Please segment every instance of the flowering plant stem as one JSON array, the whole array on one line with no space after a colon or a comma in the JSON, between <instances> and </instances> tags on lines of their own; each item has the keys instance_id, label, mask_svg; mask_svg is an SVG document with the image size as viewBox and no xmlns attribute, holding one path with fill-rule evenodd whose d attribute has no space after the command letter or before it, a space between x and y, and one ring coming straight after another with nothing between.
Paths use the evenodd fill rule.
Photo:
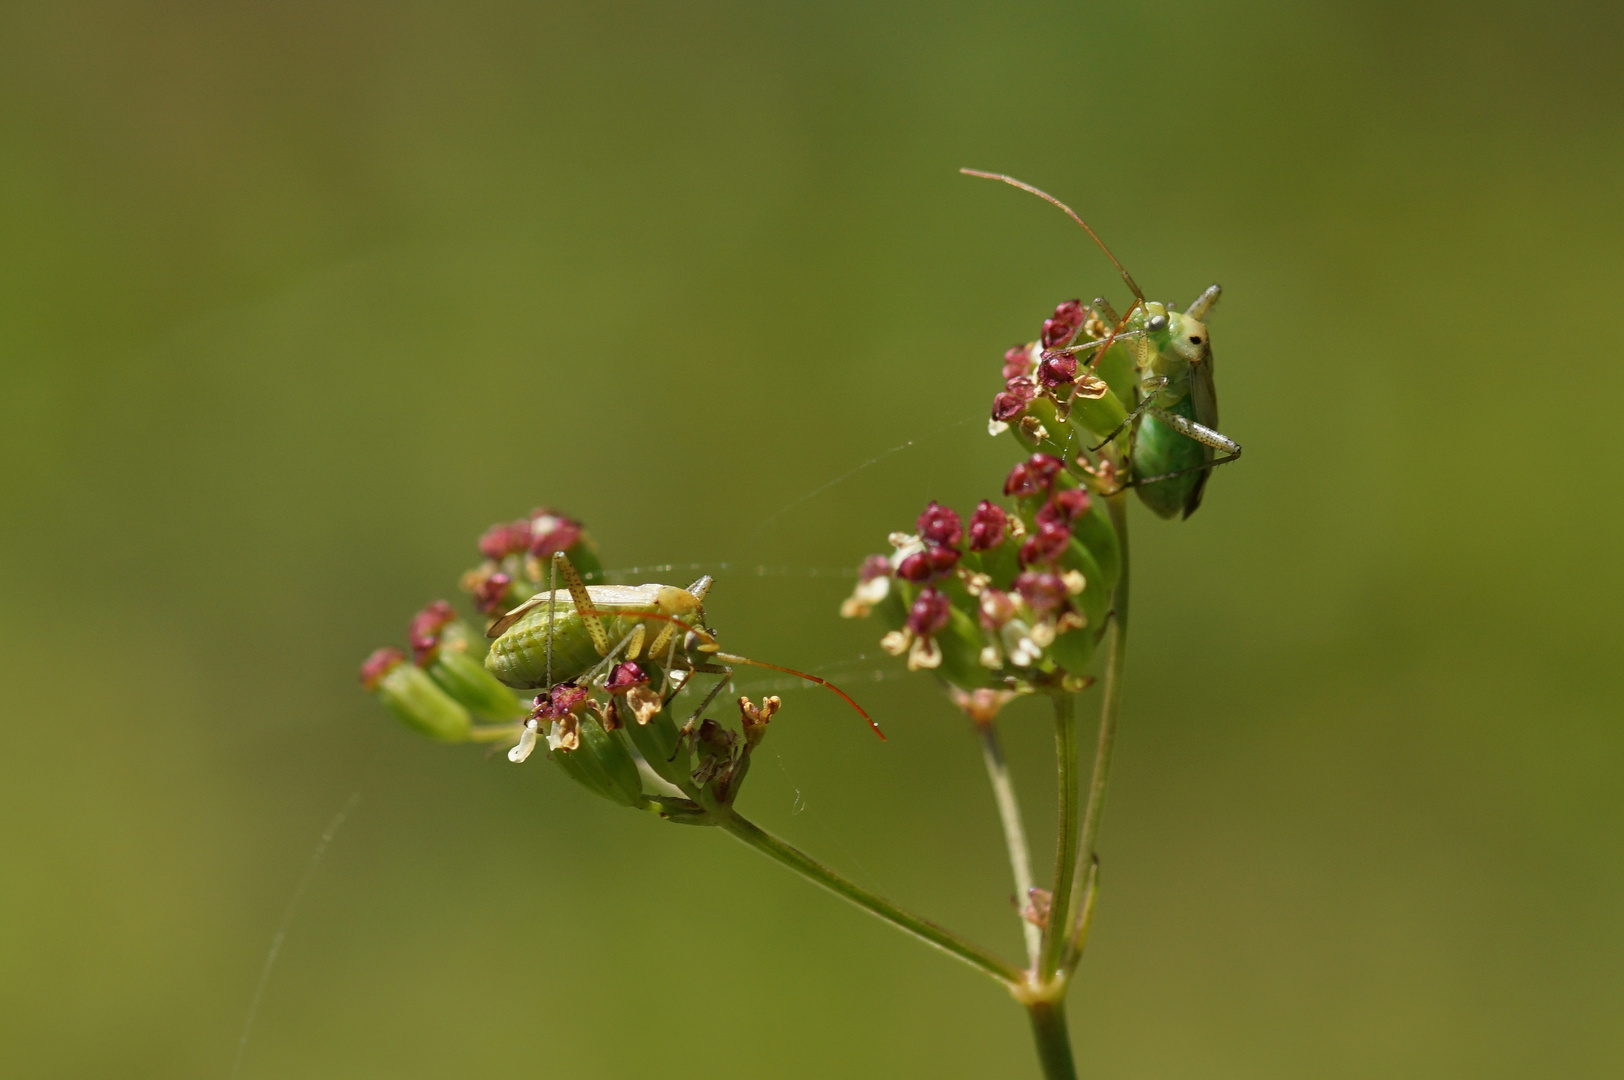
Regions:
<instances>
[{"instance_id":1,"label":"flowering plant stem","mask_svg":"<svg viewBox=\"0 0 1624 1080\"><path fill-rule=\"evenodd\" d=\"M729 806L715 812L715 824L747 845L869 912L982 971L1008 986L1018 985L1026 976L1008 962L947 929L917 915L850 881L815 859L744 818Z\"/></svg>"}]
</instances>

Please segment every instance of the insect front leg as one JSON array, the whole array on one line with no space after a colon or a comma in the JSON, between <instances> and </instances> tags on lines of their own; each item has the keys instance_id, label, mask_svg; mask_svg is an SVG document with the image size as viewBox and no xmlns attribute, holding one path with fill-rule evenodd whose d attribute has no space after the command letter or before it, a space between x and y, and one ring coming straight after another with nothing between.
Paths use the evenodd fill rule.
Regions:
<instances>
[{"instance_id":1,"label":"insect front leg","mask_svg":"<svg viewBox=\"0 0 1624 1080\"><path fill-rule=\"evenodd\" d=\"M1158 376L1145 382L1141 388L1141 402L1099 444L1088 448L1091 454L1108 445L1141 416L1147 409L1151 409L1156 396L1164 389L1170 380L1165 376Z\"/></svg>"}]
</instances>

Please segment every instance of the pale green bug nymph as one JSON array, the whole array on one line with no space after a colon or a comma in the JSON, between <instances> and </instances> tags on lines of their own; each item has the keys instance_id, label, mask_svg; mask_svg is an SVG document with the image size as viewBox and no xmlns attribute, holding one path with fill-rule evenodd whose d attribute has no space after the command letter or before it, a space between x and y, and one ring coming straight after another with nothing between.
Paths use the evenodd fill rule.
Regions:
<instances>
[{"instance_id":1,"label":"pale green bug nymph","mask_svg":"<svg viewBox=\"0 0 1624 1080\"><path fill-rule=\"evenodd\" d=\"M962 168L964 174L1001 181L1050 202L1083 228L1110 260L1135 298L1121 319L1104 299L1098 299L1067 327L1062 341L1052 343L1048 338L1032 347L1035 374L1045 393L1068 387L1056 403L1085 405L1109 397L1110 405L1073 413L1066 407L1055 414L1088 429L1100 442L1087 448L1091 454L1105 448L1125 431L1129 433L1127 486L1135 487L1142 501L1161 517L1188 516L1198 508L1212 469L1240 458L1242 446L1217 430L1218 416L1211 343L1204 319L1221 295L1218 285L1209 286L1182 314L1168 304L1149 301L1128 272L1089 225L1066 204L1038 188L1006 175ZM1132 361L1135 385L1117 390L1138 403L1126 414L1094 371L1114 348L1125 351ZM1001 431L1031 398L1030 391L1023 400L1011 400L1002 413L996 400L993 429ZM1086 368L1077 366L1087 356Z\"/></svg>"},{"instance_id":2,"label":"pale green bug nymph","mask_svg":"<svg viewBox=\"0 0 1624 1080\"><path fill-rule=\"evenodd\" d=\"M553 584L560 576L567 587L538 593L493 622L486 635L495 639L485 659L486 668L503 683L514 688L553 690L567 684L586 690L603 689L614 665L627 660L655 666L661 673L660 689L643 695L648 704L666 701L671 686L681 687L694 673L722 676L689 719L688 729L731 678L734 663L781 671L824 686L841 696L880 734L878 726L848 694L819 676L721 651L713 631L705 623L703 600L713 581L705 575L686 588L660 584L586 586L564 553L552 556ZM537 744L542 716L527 719L519 744L508 754L513 761L523 761Z\"/></svg>"}]
</instances>

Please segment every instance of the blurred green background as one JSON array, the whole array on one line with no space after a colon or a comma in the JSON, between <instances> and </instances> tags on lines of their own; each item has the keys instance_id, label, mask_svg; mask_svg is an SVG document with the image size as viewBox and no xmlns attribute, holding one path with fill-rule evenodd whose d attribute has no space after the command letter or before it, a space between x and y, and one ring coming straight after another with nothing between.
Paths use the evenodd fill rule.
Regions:
<instances>
[{"instance_id":1,"label":"blurred green background","mask_svg":"<svg viewBox=\"0 0 1624 1080\"><path fill-rule=\"evenodd\" d=\"M1015 454L982 426L1001 354L1062 299L1123 289L1082 233L1035 199L954 173L961 164L1013 172L1078 205L1153 296L1186 302L1212 279L1224 428L1248 448L1184 525L1135 514L1135 629L1095 937L1070 1014L1088 1077L1604 1077L1624 1072L1624 735L1619 726L1618 445L1623 16L1618 5L1155 3L1139 5L117 4L89 1L0 12L0 686L0 1038L8 1076L227 1078L265 953L324 827L359 792L292 922L242 1062L241 1077L971 1077L1036 1075L1023 1015L991 984L710 831L678 829L601 803L554 771L428 743L391 724L355 684L355 665L471 563L479 530L545 502L587 520L612 566L725 562L710 610L732 647L848 680L892 736L882 745L829 694L792 692L743 798L746 812L879 889L1014 955L1019 939L991 800L966 726L927 683L874 656L878 626L838 620L848 569L933 497L965 509L994 488ZM1033 708L1011 710L1006 734L1035 836L1050 838L1050 724Z\"/></svg>"}]
</instances>

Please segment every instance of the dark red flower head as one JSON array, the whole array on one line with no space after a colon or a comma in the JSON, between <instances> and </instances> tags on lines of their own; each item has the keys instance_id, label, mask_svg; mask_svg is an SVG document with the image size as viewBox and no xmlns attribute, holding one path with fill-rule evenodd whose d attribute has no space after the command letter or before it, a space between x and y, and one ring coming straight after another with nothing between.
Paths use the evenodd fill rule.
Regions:
<instances>
[{"instance_id":1,"label":"dark red flower head","mask_svg":"<svg viewBox=\"0 0 1624 1080\"><path fill-rule=\"evenodd\" d=\"M963 531L960 517L954 510L940 505L932 499L917 521L917 528L920 538L927 542L955 548L961 542Z\"/></svg>"},{"instance_id":2,"label":"dark red flower head","mask_svg":"<svg viewBox=\"0 0 1624 1080\"><path fill-rule=\"evenodd\" d=\"M1064 582L1059 575L1047 572L1025 572L1014 578L1014 587L1033 611L1040 616L1059 610L1066 605L1069 599L1069 594Z\"/></svg>"},{"instance_id":3,"label":"dark red flower head","mask_svg":"<svg viewBox=\"0 0 1624 1080\"><path fill-rule=\"evenodd\" d=\"M404 653L396 648L385 647L376 650L364 661L359 670L359 678L364 688L369 691L373 691L385 675L404 661Z\"/></svg>"},{"instance_id":4,"label":"dark red flower head","mask_svg":"<svg viewBox=\"0 0 1624 1080\"><path fill-rule=\"evenodd\" d=\"M986 551L997 547L1003 542L1007 529L1007 515L1003 509L987 500L982 500L972 515L969 525L969 546L972 551Z\"/></svg>"},{"instance_id":5,"label":"dark red flower head","mask_svg":"<svg viewBox=\"0 0 1624 1080\"><path fill-rule=\"evenodd\" d=\"M911 607L907 620L907 628L918 638L929 638L947 626L951 616L951 605L946 595L935 588L923 589Z\"/></svg>"},{"instance_id":6,"label":"dark red flower head","mask_svg":"<svg viewBox=\"0 0 1624 1080\"><path fill-rule=\"evenodd\" d=\"M1028 460L1015 466L1006 480L1003 491L1006 496L1028 496L1047 492L1063 464L1059 459L1047 454L1036 453Z\"/></svg>"},{"instance_id":7,"label":"dark red flower head","mask_svg":"<svg viewBox=\"0 0 1624 1080\"><path fill-rule=\"evenodd\" d=\"M1019 556L1023 565L1055 562L1067 549L1071 540L1071 531L1068 525L1051 521L1040 521L1022 544Z\"/></svg>"}]
</instances>

